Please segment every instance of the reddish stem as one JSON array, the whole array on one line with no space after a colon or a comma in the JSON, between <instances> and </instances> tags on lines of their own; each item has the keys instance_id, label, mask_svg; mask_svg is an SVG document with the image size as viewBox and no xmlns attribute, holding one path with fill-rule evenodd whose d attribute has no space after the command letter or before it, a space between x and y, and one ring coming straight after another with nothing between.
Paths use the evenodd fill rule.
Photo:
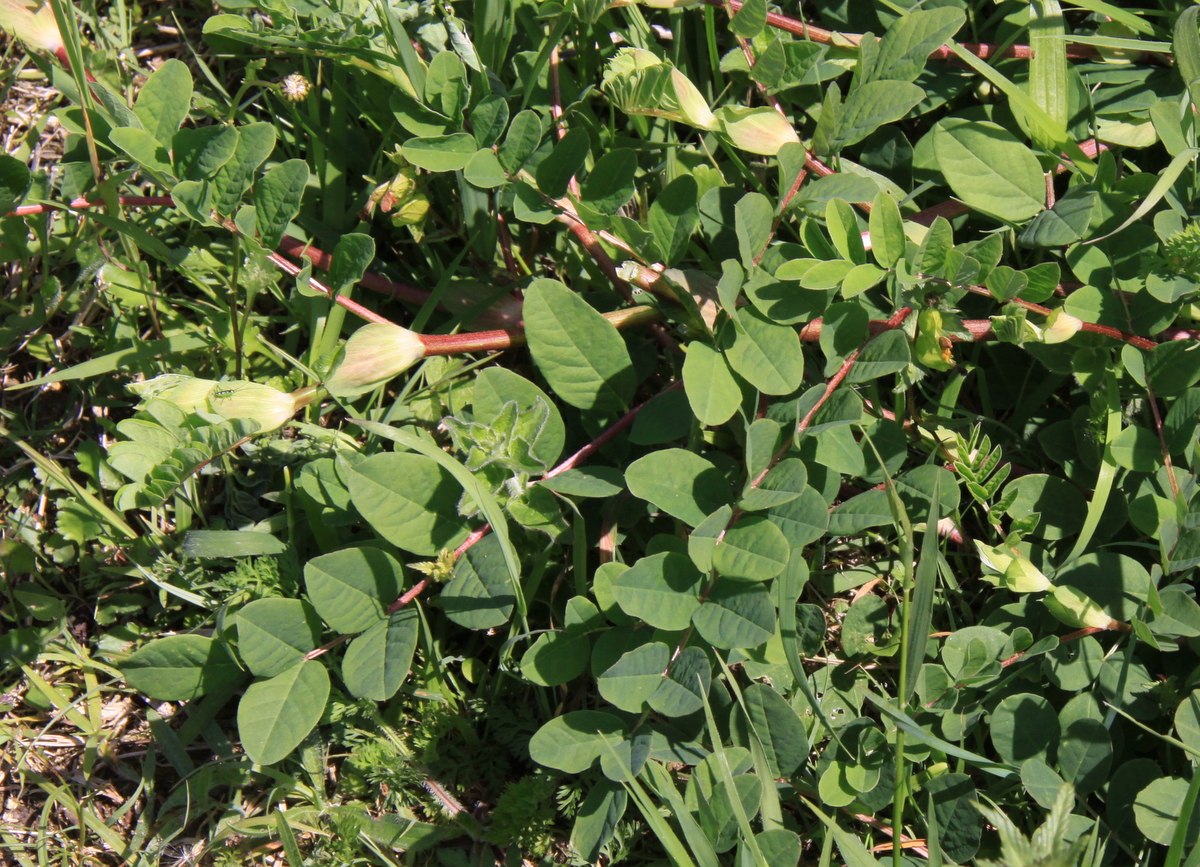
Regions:
<instances>
[{"instance_id":1,"label":"reddish stem","mask_svg":"<svg viewBox=\"0 0 1200 867\"><path fill-rule=\"evenodd\" d=\"M806 38L814 42L832 44L835 37L834 32L776 13L768 12L766 18L768 25ZM1028 45L1014 45L1002 50L997 45L982 43L961 43L962 47L968 52L984 59L1009 58L1029 59L1033 52ZM1092 46L1067 43L1067 59L1088 59L1098 56L1098 50ZM741 9L743 3L739 0L703 0L708 5L720 8L728 6L735 12ZM948 46L942 46L930 54L931 59L952 60L957 56ZM863 37L859 34L848 34L838 33L836 36L856 45Z\"/></svg>"}]
</instances>

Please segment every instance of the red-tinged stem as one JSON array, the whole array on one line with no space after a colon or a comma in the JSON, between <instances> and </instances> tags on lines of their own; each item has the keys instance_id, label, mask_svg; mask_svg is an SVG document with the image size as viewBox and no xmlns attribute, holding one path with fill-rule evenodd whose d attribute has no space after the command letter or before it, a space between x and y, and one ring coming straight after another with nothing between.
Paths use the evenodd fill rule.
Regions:
<instances>
[{"instance_id":1,"label":"red-tinged stem","mask_svg":"<svg viewBox=\"0 0 1200 867\"><path fill-rule=\"evenodd\" d=\"M1146 387L1156 432L1160 445L1162 457L1174 498L1178 501L1180 496L1180 488L1173 465L1169 448L1165 437L1162 417L1157 403L1157 399L1154 390L1147 380Z\"/></svg>"},{"instance_id":2,"label":"red-tinged stem","mask_svg":"<svg viewBox=\"0 0 1200 867\"><path fill-rule=\"evenodd\" d=\"M70 62L66 50L65 46L59 46L54 52L56 57L68 72L72 71ZM98 81L86 67L83 71L86 80L90 83L95 83Z\"/></svg>"},{"instance_id":3,"label":"red-tinged stem","mask_svg":"<svg viewBox=\"0 0 1200 867\"><path fill-rule=\"evenodd\" d=\"M1114 622L1107 627L1087 627L1060 637L1060 645L1069 641L1076 640L1089 635L1111 630L1128 631L1128 626ZM1027 652L1022 651L1001 662L1001 667L1008 667L1021 659ZM1120 628L1125 626L1125 630Z\"/></svg>"},{"instance_id":4,"label":"red-tinged stem","mask_svg":"<svg viewBox=\"0 0 1200 867\"><path fill-rule=\"evenodd\" d=\"M366 271L359 283L363 287L392 297L405 302L418 305L423 304L428 298L430 293L426 290L404 283L391 280L381 275ZM307 258L313 265L328 272L333 257L325 251L290 236L284 235L279 245L279 249L290 256Z\"/></svg>"},{"instance_id":5,"label":"red-tinged stem","mask_svg":"<svg viewBox=\"0 0 1200 867\"><path fill-rule=\"evenodd\" d=\"M776 13L767 12L767 24L774 27L806 38L814 42L833 44L836 37L855 45L861 41L862 35L837 33ZM1016 45L1003 49L994 44L963 43L962 47L967 51L983 59L1004 58L1029 59L1032 55L1032 49L1026 45ZM1088 59L1098 56L1098 50L1092 46L1068 43L1067 50L1067 59ZM735 13L743 6L742 0L703 0L708 5L720 8L730 6ZM942 46L930 54L931 59L952 60L957 57L949 46Z\"/></svg>"},{"instance_id":6,"label":"red-tinged stem","mask_svg":"<svg viewBox=\"0 0 1200 867\"><path fill-rule=\"evenodd\" d=\"M1084 322L1081 325L1081 330L1102 335L1125 342L1140 349L1147 350L1153 349L1158 345L1155 341L1108 326ZM1033 312L1048 316L1052 312L1050 308L1020 299L1015 298L1010 301ZM968 286L969 291L994 299L992 293L983 286Z\"/></svg>"},{"instance_id":7,"label":"red-tinged stem","mask_svg":"<svg viewBox=\"0 0 1200 867\"><path fill-rule=\"evenodd\" d=\"M430 584L430 579L426 577L417 582L414 586L407 591L386 610L389 615L408 604L422 592Z\"/></svg>"},{"instance_id":8,"label":"red-tinged stem","mask_svg":"<svg viewBox=\"0 0 1200 867\"><path fill-rule=\"evenodd\" d=\"M449 335L419 335L426 348L425 356L462 354L473 352L492 352L501 351L524 344L526 340L524 329L508 329ZM646 306L640 306L603 314L616 328L621 329L658 322L661 316L656 309Z\"/></svg>"},{"instance_id":9,"label":"red-tinged stem","mask_svg":"<svg viewBox=\"0 0 1200 867\"><path fill-rule=\"evenodd\" d=\"M380 324L395 324L388 319L339 293L336 297L336 303L348 311L367 321ZM298 276L302 269L278 253L268 253L269 260L283 271L291 276ZM333 291L326 285L314 278L308 277L308 283L312 289L330 298L335 297Z\"/></svg>"},{"instance_id":10,"label":"red-tinged stem","mask_svg":"<svg viewBox=\"0 0 1200 867\"><path fill-rule=\"evenodd\" d=\"M29 216L58 210L91 208L103 204L99 199L95 201L80 197L65 205L48 204L28 205L19 206L4 216ZM145 207L174 207L174 202L170 196L119 196L117 200L122 206Z\"/></svg>"}]
</instances>

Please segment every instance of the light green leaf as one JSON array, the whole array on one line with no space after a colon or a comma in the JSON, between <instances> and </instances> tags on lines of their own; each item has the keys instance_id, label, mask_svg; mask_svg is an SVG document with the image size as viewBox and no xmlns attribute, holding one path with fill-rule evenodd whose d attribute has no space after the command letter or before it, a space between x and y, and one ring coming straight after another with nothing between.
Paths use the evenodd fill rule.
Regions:
<instances>
[{"instance_id":1,"label":"light green leaf","mask_svg":"<svg viewBox=\"0 0 1200 867\"><path fill-rule=\"evenodd\" d=\"M870 72L869 80L890 79L913 82L924 68L930 54L939 48L960 29L965 20L962 10L951 6L923 10L919 9L909 12L896 20L891 26L880 42L878 52Z\"/></svg>"},{"instance_id":2,"label":"light green leaf","mask_svg":"<svg viewBox=\"0 0 1200 867\"><path fill-rule=\"evenodd\" d=\"M732 500L732 493L728 481L711 462L691 452L681 449L667 449L651 453L630 464L625 473L626 484L634 495L653 504L662 510L692 526L697 526L711 513Z\"/></svg>"},{"instance_id":3,"label":"light green leaf","mask_svg":"<svg viewBox=\"0 0 1200 867\"><path fill-rule=\"evenodd\" d=\"M171 58L155 71L141 88L134 106L134 113L150 136L164 146L169 146L190 111L193 87L192 76L186 64L175 58Z\"/></svg>"},{"instance_id":4,"label":"light green leaf","mask_svg":"<svg viewBox=\"0 0 1200 867\"><path fill-rule=\"evenodd\" d=\"M1036 156L1010 133L994 123L951 118L938 123L932 134L933 150L938 166L957 197L971 207L1011 222L1022 222L1043 210L1046 190L1044 178Z\"/></svg>"},{"instance_id":5,"label":"light green leaf","mask_svg":"<svg viewBox=\"0 0 1200 867\"><path fill-rule=\"evenodd\" d=\"M298 213L309 175L307 164L301 159L290 159L269 169L254 185L254 201L257 227L260 241L266 249L273 249L277 246L289 223Z\"/></svg>"},{"instance_id":6,"label":"light green leaf","mask_svg":"<svg viewBox=\"0 0 1200 867\"><path fill-rule=\"evenodd\" d=\"M738 313L741 329L729 329L733 339L726 351L726 356L732 368L763 393L773 395L789 394L799 387L803 378L804 362L798 335L794 328L775 324L755 309L744 309Z\"/></svg>"},{"instance_id":7,"label":"light green leaf","mask_svg":"<svg viewBox=\"0 0 1200 867\"><path fill-rule=\"evenodd\" d=\"M346 688L354 697L382 701L388 700L398 691L409 671L418 639L420 620L417 610L412 606L396 611L385 620L381 620L350 642L342 663L342 675Z\"/></svg>"},{"instance_id":8,"label":"light green leaf","mask_svg":"<svg viewBox=\"0 0 1200 867\"><path fill-rule=\"evenodd\" d=\"M316 725L324 712L330 689L329 674L320 660L309 660L300 663L269 679L256 681L247 689L238 706L238 729L246 755L256 764L267 765L280 761L292 752Z\"/></svg>"},{"instance_id":9,"label":"light green leaf","mask_svg":"<svg viewBox=\"0 0 1200 867\"><path fill-rule=\"evenodd\" d=\"M187 701L231 684L240 676L241 671L231 654L213 638L199 635L174 635L150 641L120 664L121 672L131 687L154 699L164 701Z\"/></svg>"},{"instance_id":10,"label":"light green leaf","mask_svg":"<svg viewBox=\"0 0 1200 867\"><path fill-rule=\"evenodd\" d=\"M790 554L790 547L782 532L766 517L750 516L743 519L729 528L721 542L715 548L713 554L713 566L723 577L753 581L766 581L778 575L787 564Z\"/></svg>"},{"instance_id":11,"label":"light green leaf","mask_svg":"<svg viewBox=\"0 0 1200 867\"><path fill-rule=\"evenodd\" d=\"M614 664L597 677L597 684L601 697L622 710L632 713L642 713L644 703L659 686L670 659L670 648L663 642L655 642L640 646L623 654Z\"/></svg>"},{"instance_id":12,"label":"light green leaf","mask_svg":"<svg viewBox=\"0 0 1200 867\"><path fill-rule=\"evenodd\" d=\"M548 156L537 165L536 176L538 187L542 193L552 199L560 199L566 194L571 178L582 169L590 149L590 137L586 130L581 128L573 128L561 139L557 142Z\"/></svg>"},{"instance_id":13,"label":"light green leaf","mask_svg":"<svg viewBox=\"0 0 1200 867\"><path fill-rule=\"evenodd\" d=\"M273 677L300 661L306 653L316 648L320 640L321 626L316 613L306 602L296 599L270 597L253 601L240 610L237 615L238 651L249 670L259 677Z\"/></svg>"},{"instance_id":14,"label":"light green leaf","mask_svg":"<svg viewBox=\"0 0 1200 867\"><path fill-rule=\"evenodd\" d=\"M419 137L408 139L401 148L401 153L410 163L431 172L444 172L462 170L479 149L473 135L461 132L448 135Z\"/></svg>"},{"instance_id":15,"label":"light green leaf","mask_svg":"<svg viewBox=\"0 0 1200 867\"><path fill-rule=\"evenodd\" d=\"M566 402L581 409L612 413L628 409L636 384L633 368L624 341L613 325L574 293L555 280L538 279L525 292L524 321L531 354L554 392Z\"/></svg>"},{"instance_id":16,"label":"light green leaf","mask_svg":"<svg viewBox=\"0 0 1200 867\"><path fill-rule=\"evenodd\" d=\"M659 686L649 698L648 703L652 709L668 717L686 716L702 709L711 684L711 665L703 649L696 647L687 647L674 659L667 677L661 680Z\"/></svg>"},{"instance_id":17,"label":"light green leaf","mask_svg":"<svg viewBox=\"0 0 1200 867\"><path fill-rule=\"evenodd\" d=\"M385 609L398 597L402 576L402 566L390 555L379 548L359 547L346 549L319 556L307 562L304 568L305 583L309 599L328 626L342 633L357 633L367 630L386 617Z\"/></svg>"},{"instance_id":18,"label":"light green leaf","mask_svg":"<svg viewBox=\"0 0 1200 867\"><path fill-rule=\"evenodd\" d=\"M547 767L573 774L579 774L589 769L598 757L606 752L606 743L611 743L624 736L625 727L619 718L611 714L595 711L573 711L551 720L540 728L529 741L529 749L532 760Z\"/></svg>"},{"instance_id":19,"label":"light green leaf","mask_svg":"<svg viewBox=\"0 0 1200 867\"><path fill-rule=\"evenodd\" d=\"M731 418L741 404L743 396L723 355L704 343L693 341L688 345L683 367L684 386L689 405L701 424L712 426L723 424Z\"/></svg>"},{"instance_id":20,"label":"light green leaf","mask_svg":"<svg viewBox=\"0 0 1200 867\"><path fill-rule=\"evenodd\" d=\"M462 492L451 473L430 458L420 455L401 453L383 453L371 457L353 466L346 479L354 506L381 536L401 548L419 555L432 556L445 548L453 548L467 536L468 529L457 508Z\"/></svg>"},{"instance_id":21,"label":"light green leaf","mask_svg":"<svg viewBox=\"0 0 1200 867\"><path fill-rule=\"evenodd\" d=\"M664 552L641 558L630 568L616 577L612 584L612 593L617 603L624 612L657 628L672 631L685 629L700 604L699 597L703 577L686 555L674 552Z\"/></svg>"},{"instance_id":22,"label":"light green leaf","mask_svg":"<svg viewBox=\"0 0 1200 867\"><path fill-rule=\"evenodd\" d=\"M758 647L770 640L775 633L776 615L769 591L764 585L732 581L718 581L706 599L692 616L692 621L700 635L713 646L726 649Z\"/></svg>"},{"instance_id":23,"label":"light green leaf","mask_svg":"<svg viewBox=\"0 0 1200 867\"><path fill-rule=\"evenodd\" d=\"M838 115L836 128L828 143L828 150L835 153L862 140L883 126L901 120L925 97L925 91L913 83L901 81L884 81L876 80L862 85L849 94Z\"/></svg>"}]
</instances>

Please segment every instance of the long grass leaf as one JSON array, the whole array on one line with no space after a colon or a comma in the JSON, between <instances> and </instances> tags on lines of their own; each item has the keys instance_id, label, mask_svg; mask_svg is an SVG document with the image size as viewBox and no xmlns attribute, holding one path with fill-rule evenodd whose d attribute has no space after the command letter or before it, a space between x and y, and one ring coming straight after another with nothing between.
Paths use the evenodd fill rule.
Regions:
<instances>
[{"instance_id":1,"label":"long grass leaf","mask_svg":"<svg viewBox=\"0 0 1200 867\"><path fill-rule=\"evenodd\" d=\"M1069 122L1068 91L1068 73L1064 24L1061 8L1057 0L1031 0L1030 45L1033 52L1029 62L1029 78L1030 94L1035 103L1045 112L1058 129L1066 130ZM1044 140L1038 142L1045 149L1052 149L1056 141Z\"/></svg>"},{"instance_id":2,"label":"long grass leaf","mask_svg":"<svg viewBox=\"0 0 1200 867\"><path fill-rule=\"evenodd\" d=\"M649 784L657 796L668 803L699 867L720 867L720 862L716 852L702 828L692 815L666 769L658 762L651 760L646 765L649 777Z\"/></svg>"},{"instance_id":3,"label":"long grass leaf","mask_svg":"<svg viewBox=\"0 0 1200 867\"><path fill-rule=\"evenodd\" d=\"M940 471L935 477L932 498L922 541L918 564L915 570L912 594L907 606L905 629L904 666L907 675L905 693L901 698L901 704L907 704L915 690L916 680L915 674L924 658L931 625L937 573L938 555L938 544L937 526L940 519L940 490L941 476Z\"/></svg>"},{"instance_id":4,"label":"long grass leaf","mask_svg":"<svg viewBox=\"0 0 1200 867\"><path fill-rule=\"evenodd\" d=\"M1111 446L1122 429L1122 411L1116 375L1110 370L1106 376L1105 389L1107 404L1106 432L1101 465L1085 519L1084 523L1065 562L1071 562L1085 552L1104 513L1114 483L1118 468L1111 451Z\"/></svg>"},{"instance_id":5,"label":"long grass leaf","mask_svg":"<svg viewBox=\"0 0 1200 867\"><path fill-rule=\"evenodd\" d=\"M729 800L741 832L743 841L749 848L753 856L756 867L772 867L766 861L752 829L736 787L731 767L706 693L703 697L706 719L710 738L714 749L715 765L719 779Z\"/></svg>"}]
</instances>

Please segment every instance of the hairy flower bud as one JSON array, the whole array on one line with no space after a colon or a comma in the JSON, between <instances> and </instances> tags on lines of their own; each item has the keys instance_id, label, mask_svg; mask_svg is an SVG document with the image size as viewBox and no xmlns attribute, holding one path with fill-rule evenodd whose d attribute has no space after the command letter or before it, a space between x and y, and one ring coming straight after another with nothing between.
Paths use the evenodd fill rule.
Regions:
<instances>
[{"instance_id":1,"label":"hairy flower bud","mask_svg":"<svg viewBox=\"0 0 1200 867\"><path fill-rule=\"evenodd\" d=\"M1065 312L1061 307L1052 311L1047 318L1042 334L1042 341L1047 344L1055 344L1067 341L1080 331L1082 324L1082 320Z\"/></svg>"},{"instance_id":2,"label":"hairy flower bud","mask_svg":"<svg viewBox=\"0 0 1200 867\"><path fill-rule=\"evenodd\" d=\"M157 399L167 401L187 413L209 410L207 399L212 388L219 383L215 381L177 374L165 374L142 382L128 384L126 388L146 401Z\"/></svg>"},{"instance_id":3,"label":"hairy flower bud","mask_svg":"<svg viewBox=\"0 0 1200 867\"><path fill-rule=\"evenodd\" d=\"M717 120L699 90L689 78L676 69L672 69L671 78L676 99L680 108L680 114L685 122L692 126L707 130L714 130L718 128Z\"/></svg>"},{"instance_id":4,"label":"hairy flower bud","mask_svg":"<svg viewBox=\"0 0 1200 867\"><path fill-rule=\"evenodd\" d=\"M722 130L735 147L752 153L770 156L776 155L783 145L790 142L799 143L800 138L787 119L772 108L766 107L758 108L724 107L719 117Z\"/></svg>"},{"instance_id":5,"label":"hairy flower bud","mask_svg":"<svg viewBox=\"0 0 1200 867\"><path fill-rule=\"evenodd\" d=\"M300 102L305 100L309 94L312 86L309 80L300 73L291 73L281 80L281 91L284 98L291 102Z\"/></svg>"},{"instance_id":6,"label":"hairy flower bud","mask_svg":"<svg viewBox=\"0 0 1200 867\"><path fill-rule=\"evenodd\" d=\"M1092 599L1074 587L1066 586L1058 586L1043 601L1056 619L1069 626L1080 628L1092 628L1109 629L1115 622Z\"/></svg>"},{"instance_id":7,"label":"hairy flower bud","mask_svg":"<svg viewBox=\"0 0 1200 867\"><path fill-rule=\"evenodd\" d=\"M50 3L36 0L0 0L0 28L22 42L29 48L57 54L63 47L63 41Z\"/></svg>"},{"instance_id":8,"label":"hairy flower bud","mask_svg":"<svg viewBox=\"0 0 1200 867\"><path fill-rule=\"evenodd\" d=\"M296 397L265 384L242 381L216 382L207 395L208 410L229 420L240 419L255 421L259 426L259 433L265 433L279 428L293 416L299 407L307 404L310 400L298 401Z\"/></svg>"},{"instance_id":9,"label":"hairy flower bud","mask_svg":"<svg viewBox=\"0 0 1200 867\"><path fill-rule=\"evenodd\" d=\"M418 334L396 325L377 323L370 323L357 330L345 344L342 357L335 365L324 385L329 394L340 397L353 397L374 389L401 373L425 355L425 347Z\"/></svg>"}]
</instances>

